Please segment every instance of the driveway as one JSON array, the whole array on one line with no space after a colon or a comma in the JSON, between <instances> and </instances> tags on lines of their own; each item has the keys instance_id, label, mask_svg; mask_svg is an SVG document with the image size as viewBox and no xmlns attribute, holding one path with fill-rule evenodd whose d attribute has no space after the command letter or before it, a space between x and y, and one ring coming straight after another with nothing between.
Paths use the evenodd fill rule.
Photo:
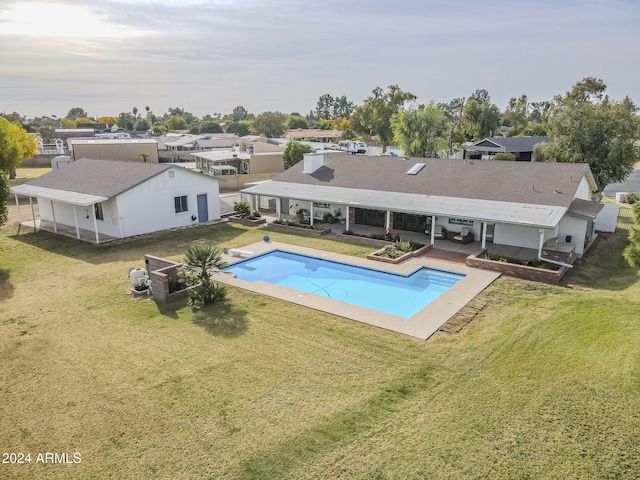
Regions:
<instances>
[{"instance_id":1,"label":"driveway","mask_svg":"<svg viewBox=\"0 0 640 480\"><path fill-rule=\"evenodd\" d=\"M606 187L603 192L605 197L615 198L616 193L620 192L633 193L640 195L640 165L636 165L634 170L625 181L621 183L611 184Z\"/></svg>"}]
</instances>

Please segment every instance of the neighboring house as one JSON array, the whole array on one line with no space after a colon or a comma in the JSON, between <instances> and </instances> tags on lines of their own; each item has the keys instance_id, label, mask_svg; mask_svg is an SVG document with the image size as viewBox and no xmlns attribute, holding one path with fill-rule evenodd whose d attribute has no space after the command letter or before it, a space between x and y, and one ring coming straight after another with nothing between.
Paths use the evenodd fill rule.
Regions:
<instances>
[{"instance_id":1,"label":"neighboring house","mask_svg":"<svg viewBox=\"0 0 640 480\"><path fill-rule=\"evenodd\" d=\"M41 224L51 225L54 231L63 230L74 232L77 238L81 238L80 231L86 230L95 234L95 242L100 243L100 235L121 238L220 219L219 184L217 179L171 164L161 164L82 159L10 189L13 194L37 198Z\"/></svg>"},{"instance_id":2,"label":"neighboring house","mask_svg":"<svg viewBox=\"0 0 640 480\"><path fill-rule=\"evenodd\" d=\"M145 162L145 159L139 155L143 153L148 153L146 160L147 163L158 163L158 143L153 139L134 139L136 138L104 139L71 138L67 141L69 149L69 154L73 160L78 160L82 158L103 159L117 160L133 162Z\"/></svg>"},{"instance_id":3,"label":"neighboring house","mask_svg":"<svg viewBox=\"0 0 640 480\"><path fill-rule=\"evenodd\" d=\"M293 130L289 130L285 135L285 138L299 140L310 138L317 138L319 142L328 143L332 143L340 139L344 132L336 130L307 129L306 129L297 129Z\"/></svg>"},{"instance_id":4,"label":"neighboring house","mask_svg":"<svg viewBox=\"0 0 640 480\"><path fill-rule=\"evenodd\" d=\"M165 150L169 152L175 152L182 151L186 152L211 149L216 148L230 148L238 144L239 138L236 134L216 133L210 133L206 134L169 134L157 138L160 150Z\"/></svg>"},{"instance_id":5,"label":"neighboring house","mask_svg":"<svg viewBox=\"0 0 640 480\"><path fill-rule=\"evenodd\" d=\"M515 157L515 161L531 161L534 146L539 143L548 143L553 142L553 138L544 136L525 136L523 137L494 137L486 138L481 141L471 145L463 147L463 158L468 159L491 159L496 153L505 152L512 153Z\"/></svg>"},{"instance_id":6,"label":"neighboring house","mask_svg":"<svg viewBox=\"0 0 640 480\"><path fill-rule=\"evenodd\" d=\"M434 243L435 224L451 232L460 232L463 227L469 228L484 247L490 243L542 250L543 244L556 242L580 255L595 238L595 218L603 205L591 200L596 185L588 164L562 163L533 163L412 158L378 156L357 157L336 153L305 154L304 160L270 181L240 191L255 207L261 203L260 197L275 198L276 213L294 215L301 209L307 209L312 222L327 213L340 212L347 231L353 223L380 227L381 233L387 230L430 231L425 240Z\"/></svg>"},{"instance_id":7,"label":"neighboring house","mask_svg":"<svg viewBox=\"0 0 640 480\"><path fill-rule=\"evenodd\" d=\"M270 174L279 173L284 171L284 164L282 156L282 152L273 152L249 153L246 151L229 151L212 151L193 153L190 155L196 159L196 169L201 171L210 175L218 175L221 173L216 173L221 165L234 167L235 173L250 174Z\"/></svg>"}]
</instances>

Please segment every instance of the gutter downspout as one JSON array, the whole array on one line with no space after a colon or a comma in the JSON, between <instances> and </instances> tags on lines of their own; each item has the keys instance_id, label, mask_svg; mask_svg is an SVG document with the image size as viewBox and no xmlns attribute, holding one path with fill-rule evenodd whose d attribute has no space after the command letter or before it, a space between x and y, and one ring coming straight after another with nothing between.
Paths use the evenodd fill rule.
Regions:
<instances>
[{"instance_id":1,"label":"gutter downspout","mask_svg":"<svg viewBox=\"0 0 640 480\"><path fill-rule=\"evenodd\" d=\"M542 257L542 250L544 239L544 231L543 229L539 229L540 233L540 240L538 254L538 260L550 263L568 268L573 268L573 265L558 261Z\"/></svg>"}]
</instances>

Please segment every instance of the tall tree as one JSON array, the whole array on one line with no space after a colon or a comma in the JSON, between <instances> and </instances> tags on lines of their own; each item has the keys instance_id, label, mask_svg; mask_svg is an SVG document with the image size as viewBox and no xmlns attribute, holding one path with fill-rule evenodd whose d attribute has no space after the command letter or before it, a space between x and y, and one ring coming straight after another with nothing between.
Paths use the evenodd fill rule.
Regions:
<instances>
[{"instance_id":1,"label":"tall tree","mask_svg":"<svg viewBox=\"0 0 640 480\"><path fill-rule=\"evenodd\" d=\"M628 263L635 269L640 270L640 202L634 204L632 207L632 215L634 223L630 229L628 238L629 240L629 244L624 251L624 256Z\"/></svg>"},{"instance_id":2,"label":"tall tree","mask_svg":"<svg viewBox=\"0 0 640 480\"><path fill-rule=\"evenodd\" d=\"M333 105L332 115L331 119L345 118L349 118L355 107L355 104L347 99L347 97L343 95L344 96L335 97Z\"/></svg>"},{"instance_id":3,"label":"tall tree","mask_svg":"<svg viewBox=\"0 0 640 480\"><path fill-rule=\"evenodd\" d=\"M121 112L118 117L117 120L118 127L127 130L133 130L133 125L134 127L135 120L130 112Z\"/></svg>"},{"instance_id":4,"label":"tall tree","mask_svg":"<svg viewBox=\"0 0 640 480\"><path fill-rule=\"evenodd\" d=\"M333 110L335 101L334 97L328 94L324 94L319 97L316 106L316 110L315 115L321 119L333 119Z\"/></svg>"},{"instance_id":5,"label":"tall tree","mask_svg":"<svg viewBox=\"0 0 640 480\"><path fill-rule=\"evenodd\" d=\"M357 107L353 112L351 125L353 130L358 133L362 133L378 137L382 145L384 154L393 137L393 131L391 125L391 117L403 107L406 102L417 99L417 97L411 93L402 91L398 85L391 85L385 93L379 86L372 91L373 95L366 98L361 106Z\"/></svg>"},{"instance_id":6,"label":"tall tree","mask_svg":"<svg viewBox=\"0 0 640 480\"><path fill-rule=\"evenodd\" d=\"M280 137L286 130L285 122L287 118L287 115L276 111L277 112L264 112L256 116L252 124L253 131L258 134L262 134L268 137Z\"/></svg>"},{"instance_id":7,"label":"tall tree","mask_svg":"<svg viewBox=\"0 0 640 480\"><path fill-rule=\"evenodd\" d=\"M227 133L234 133L240 137L242 137L250 134L250 123L246 121L241 121L239 122L235 122L231 123L227 129Z\"/></svg>"},{"instance_id":8,"label":"tall tree","mask_svg":"<svg viewBox=\"0 0 640 480\"><path fill-rule=\"evenodd\" d=\"M200 124L199 129L199 133L223 133L223 131L219 123L212 121L205 121Z\"/></svg>"},{"instance_id":9,"label":"tall tree","mask_svg":"<svg viewBox=\"0 0 640 480\"><path fill-rule=\"evenodd\" d=\"M548 122L556 141L545 146L544 155L552 161L563 162L584 162L589 164L601 192L610 183L623 181L633 170L634 166L640 159L640 148L636 143L640 135L640 120L637 114L639 108L627 97L619 102L612 100L605 94L606 86L602 80L591 77L587 77L573 86L572 90L561 97L556 97L557 106Z\"/></svg>"},{"instance_id":10,"label":"tall tree","mask_svg":"<svg viewBox=\"0 0 640 480\"><path fill-rule=\"evenodd\" d=\"M187 130L187 123L183 117L179 115L172 115L166 120L165 125L169 131L181 130Z\"/></svg>"},{"instance_id":11,"label":"tall tree","mask_svg":"<svg viewBox=\"0 0 640 480\"><path fill-rule=\"evenodd\" d=\"M9 173L10 178L15 178L15 169L20 166L23 159L33 157L37 151L37 141L35 136L28 134L22 126L16 123L10 122L4 118L0 117L0 170L4 174Z\"/></svg>"},{"instance_id":12,"label":"tall tree","mask_svg":"<svg viewBox=\"0 0 640 480\"><path fill-rule=\"evenodd\" d=\"M478 98L488 98L488 95L471 96L465 105L463 114L464 116L465 128L468 138L478 141L486 137L490 137L498 131L498 127L500 116L500 109L489 101L479 101Z\"/></svg>"},{"instance_id":13,"label":"tall tree","mask_svg":"<svg viewBox=\"0 0 640 480\"><path fill-rule=\"evenodd\" d=\"M253 115L248 112L243 106L236 106L231 113L230 118L232 122L238 122L252 119Z\"/></svg>"},{"instance_id":14,"label":"tall tree","mask_svg":"<svg viewBox=\"0 0 640 480\"><path fill-rule=\"evenodd\" d=\"M74 120L77 118L82 117L86 117L88 116L87 111L80 107L72 107L68 112L65 118L70 120Z\"/></svg>"},{"instance_id":15,"label":"tall tree","mask_svg":"<svg viewBox=\"0 0 640 480\"><path fill-rule=\"evenodd\" d=\"M305 153L310 153L312 150L310 146L306 144L301 143L298 141L290 141L287 145L283 153L283 159L287 165L290 167L302 161Z\"/></svg>"},{"instance_id":16,"label":"tall tree","mask_svg":"<svg viewBox=\"0 0 640 480\"><path fill-rule=\"evenodd\" d=\"M0 226L4 225L8 219L8 213L7 204L10 194L10 189L9 184L6 173L4 171L0 171Z\"/></svg>"},{"instance_id":17,"label":"tall tree","mask_svg":"<svg viewBox=\"0 0 640 480\"><path fill-rule=\"evenodd\" d=\"M527 127L529 118L529 103L526 95L522 95L518 98L512 97L509 101L507 107L502 115L501 120L502 125L508 126L510 127L506 134L509 137L518 135Z\"/></svg>"},{"instance_id":18,"label":"tall tree","mask_svg":"<svg viewBox=\"0 0 640 480\"><path fill-rule=\"evenodd\" d=\"M451 102L438 104L438 106L446 116L446 123L448 150L450 155L452 155L456 146L462 144L465 140L463 128L463 114L465 103L465 98L455 98L450 101Z\"/></svg>"},{"instance_id":19,"label":"tall tree","mask_svg":"<svg viewBox=\"0 0 640 480\"><path fill-rule=\"evenodd\" d=\"M424 157L437 158L441 152L447 148L446 116L442 110L432 102L427 105L420 105L415 109L401 110L392 116L391 122L393 129L395 142L402 148L406 155Z\"/></svg>"},{"instance_id":20,"label":"tall tree","mask_svg":"<svg viewBox=\"0 0 640 480\"><path fill-rule=\"evenodd\" d=\"M305 129L309 128L306 118L299 116L290 115L287 120L286 124L288 129L291 130L300 128L301 129Z\"/></svg>"},{"instance_id":21,"label":"tall tree","mask_svg":"<svg viewBox=\"0 0 640 480\"><path fill-rule=\"evenodd\" d=\"M151 125L148 119L139 117L136 121L133 126L133 130L136 131L147 131L151 129Z\"/></svg>"}]
</instances>

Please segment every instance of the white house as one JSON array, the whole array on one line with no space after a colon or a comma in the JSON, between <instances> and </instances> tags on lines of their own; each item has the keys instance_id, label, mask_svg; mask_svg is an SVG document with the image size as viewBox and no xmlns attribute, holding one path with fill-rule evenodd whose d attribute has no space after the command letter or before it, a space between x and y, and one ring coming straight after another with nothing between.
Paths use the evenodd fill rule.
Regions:
<instances>
[{"instance_id":1,"label":"white house","mask_svg":"<svg viewBox=\"0 0 640 480\"><path fill-rule=\"evenodd\" d=\"M100 243L100 235L118 238L124 238L157 231L220 219L219 188L218 179L171 164L138 163L112 160L96 160L82 159L11 189L18 202L18 195L28 196L30 200L37 198L41 224L50 224L55 232L63 229L74 231L77 238L81 238L80 231L87 230L94 233L96 243Z\"/></svg>"},{"instance_id":2,"label":"white house","mask_svg":"<svg viewBox=\"0 0 640 480\"><path fill-rule=\"evenodd\" d=\"M347 156L337 153L306 154L304 160L270 181L244 189L242 193L256 206L262 197L276 198L276 210L279 215L294 214L301 209L308 210L312 224L326 214L340 212L347 231L353 223L377 226L384 230L404 230L430 233L424 237L434 243L437 226L455 234L468 227L483 247L491 243L542 250L544 244L556 243L581 255L595 237L595 218L603 206L591 199L597 185L587 164L455 160L393 157Z\"/></svg>"}]
</instances>

